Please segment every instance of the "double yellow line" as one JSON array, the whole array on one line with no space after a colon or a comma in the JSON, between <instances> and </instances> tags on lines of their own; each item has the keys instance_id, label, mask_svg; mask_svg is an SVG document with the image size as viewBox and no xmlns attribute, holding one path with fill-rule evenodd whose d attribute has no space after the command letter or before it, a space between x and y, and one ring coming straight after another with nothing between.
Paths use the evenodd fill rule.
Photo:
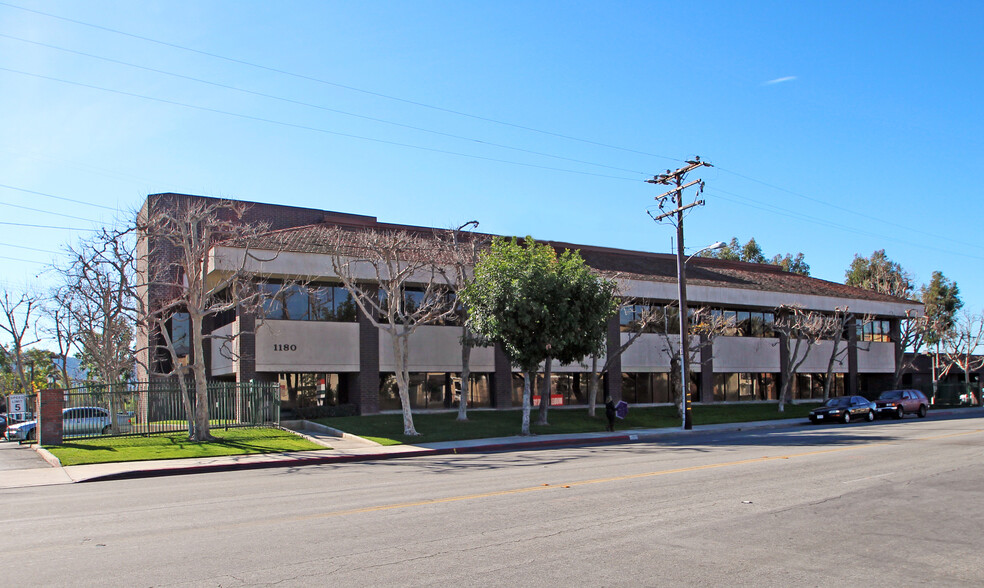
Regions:
<instances>
[{"instance_id":1,"label":"double yellow line","mask_svg":"<svg viewBox=\"0 0 984 588\"><path fill-rule=\"evenodd\" d=\"M410 502L398 503L309 515L292 519L298 521L344 516L464 501L525 493L593 484L606 483L660 476L778 460L784 460L840 452L897 443L897 441L885 441L811 451L785 455L763 457L740 460L627 475L578 481L565 484L545 484L530 487ZM912 441L927 441L983 433L984 429L926 437L917 438Z\"/></svg>"}]
</instances>

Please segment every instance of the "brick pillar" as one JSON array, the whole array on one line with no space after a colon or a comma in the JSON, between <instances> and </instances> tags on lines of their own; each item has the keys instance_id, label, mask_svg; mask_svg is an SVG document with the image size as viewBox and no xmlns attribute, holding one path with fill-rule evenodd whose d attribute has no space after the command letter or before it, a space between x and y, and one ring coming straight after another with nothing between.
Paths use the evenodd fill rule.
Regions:
<instances>
[{"instance_id":1,"label":"brick pillar","mask_svg":"<svg viewBox=\"0 0 984 588\"><path fill-rule=\"evenodd\" d=\"M494 346L494 366L492 400L493 406L500 409L509 408L512 404L512 368L511 363L501 344L497 343Z\"/></svg>"},{"instance_id":2,"label":"brick pillar","mask_svg":"<svg viewBox=\"0 0 984 588\"><path fill-rule=\"evenodd\" d=\"M36 430L37 434L37 441L39 445L61 445L63 441L63 423L64 391L60 389L41 390L37 397L37 410L38 418Z\"/></svg>"},{"instance_id":3,"label":"brick pillar","mask_svg":"<svg viewBox=\"0 0 984 588\"><path fill-rule=\"evenodd\" d=\"M239 359L238 357L239 368L237 371L237 381L241 383L257 379L256 366L256 342L255 331L257 323L255 315L247 313L240 313L237 319L239 332L238 337Z\"/></svg>"},{"instance_id":4,"label":"brick pillar","mask_svg":"<svg viewBox=\"0 0 984 588\"><path fill-rule=\"evenodd\" d=\"M359 356L360 370L354 391L350 390L350 401L356 405L359 415L379 413L380 360L379 355L379 328L366 316L360 311L358 316L359 330ZM367 291L367 295L374 296L376 292L371 292Z\"/></svg>"},{"instance_id":5,"label":"brick pillar","mask_svg":"<svg viewBox=\"0 0 984 588\"><path fill-rule=\"evenodd\" d=\"M607 377L603 381L603 393L610 395L613 401L617 403L622 399L622 371L621 354L609 366ZM621 340L620 317L617 313L609 319L607 327L607 349L618 349L621 345Z\"/></svg>"}]
</instances>

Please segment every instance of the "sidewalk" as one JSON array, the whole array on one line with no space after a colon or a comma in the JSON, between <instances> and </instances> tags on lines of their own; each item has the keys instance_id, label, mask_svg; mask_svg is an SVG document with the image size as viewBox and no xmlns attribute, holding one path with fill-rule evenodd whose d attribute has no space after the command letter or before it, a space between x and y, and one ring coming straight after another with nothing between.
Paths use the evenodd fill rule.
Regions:
<instances>
[{"instance_id":1,"label":"sidewalk","mask_svg":"<svg viewBox=\"0 0 984 588\"><path fill-rule=\"evenodd\" d=\"M690 431L673 428L551 435L517 436L410 445L382 446L367 440L313 423L299 421L294 426L304 425L301 433L313 441L332 448L321 451L314 451L168 460L111 463L60 467L54 457L42 449L38 450L53 467L1 471L0 476L0 490L5 489L99 481L165 476L247 469L274 468L437 455L523 450L540 448L640 442L663 438L712 433L787 428L799 426L811 427L804 418L696 426ZM984 408L933 411L930 418L957 415L984 417Z\"/></svg>"}]
</instances>

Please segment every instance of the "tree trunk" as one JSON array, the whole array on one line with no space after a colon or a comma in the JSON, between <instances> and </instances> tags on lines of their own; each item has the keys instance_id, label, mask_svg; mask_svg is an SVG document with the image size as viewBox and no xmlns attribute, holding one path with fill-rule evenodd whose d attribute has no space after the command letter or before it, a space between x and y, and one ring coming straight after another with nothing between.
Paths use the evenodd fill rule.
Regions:
<instances>
[{"instance_id":1,"label":"tree trunk","mask_svg":"<svg viewBox=\"0 0 984 588\"><path fill-rule=\"evenodd\" d=\"M538 425L549 425L548 420L548 413L552 388L552 358L548 356L545 362L544 377L544 381L540 391L540 400Z\"/></svg>"},{"instance_id":2,"label":"tree trunk","mask_svg":"<svg viewBox=\"0 0 984 588\"><path fill-rule=\"evenodd\" d=\"M828 363L824 385L823 401L826 402L830 397L830 390L832 385L834 364L837 358L838 349L841 338L838 337L833 340L833 349Z\"/></svg>"},{"instance_id":3,"label":"tree trunk","mask_svg":"<svg viewBox=\"0 0 984 588\"><path fill-rule=\"evenodd\" d=\"M192 337L194 349L194 355L193 370L196 388L195 395L196 399L195 410L195 432L194 441L207 441L212 438L210 434L209 411L207 380L205 370L203 342L203 323L202 316L197 313L190 313L192 322Z\"/></svg>"},{"instance_id":4,"label":"tree trunk","mask_svg":"<svg viewBox=\"0 0 984 588\"><path fill-rule=\"evenodd\" d=\"M525 374L524 388L522 404L522 422L521 435L527 436L530 435L530 418L531 392L531 382L535 376L536 371L528 370Z\"/></svg>"},{"instance_id":5,"label":"tree trunk","mask_svg":"<svg viewBox=\"0 0 984 588\"><path fill-rule=\"evenodd\" d=\"M678 415L681 419L685 417L685 401L683 384L679 357L673 357L670 361L670 378L671 390L674 396L674 402L678 410Z\"/></svg>"},{"instance_id":6,"label":"tree trunk","mask_svg":"<svg viewBox=\"0 0 984 588\"><path fill-rule=\"evenodd\" d=\"M588 415L592 418L596 416L597 393L598 391L600 379L597 368L598 360L596 356L592 356L591 372L589 381L588 400Z\"/></svg>"},{"instance_id":7,"label":"tree trunk","mask_svg":"<svg viewBox=\"0 0 984 588\"><path fill-rule=\"evenodd\" d=\"M467 401L470 388L470 358L472 347L469 330L466 326L462 326L462 352L461 387L458 410L457 421L467 421Z\"/></svg>"},{"instance_id":8,"label":"tree trunk","mask_svg":"<svg viewBox=\"0 0 984 588\"><path fill-rule=\"evenodd\" d=\"M178 380L180 393L188 424L189 439L195 439L196 433L194 411L186 380L183 373L179 373L175 376Z\"/></svg>"},{"instance_id":9,"label":"tree trunk","mask_svg":"<svg viewBox=\"0 0 984 588\"><path fill-rule=\"evenodd\" d=\"M402 333L390 332L393 338L396 366L395 375L397 382L403 416L404 428L404 436L416 436L420 434L415 430L409 396L409 389L408 343L409 333Z\"/></svg>"}]
</instances>

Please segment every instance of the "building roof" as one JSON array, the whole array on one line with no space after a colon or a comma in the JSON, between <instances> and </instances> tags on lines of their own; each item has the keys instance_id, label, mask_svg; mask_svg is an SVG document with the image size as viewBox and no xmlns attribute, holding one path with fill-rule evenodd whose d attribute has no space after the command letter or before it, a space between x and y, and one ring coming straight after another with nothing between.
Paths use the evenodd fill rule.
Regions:
<instances>
[{"instance_id":1,"label":"building roof","mask_svg":"<svg viewBox=\"0 0 984 588\"><path fill-rule=\"evenodd\" d=\"M687 262L687 280L689 285L746 289L907 304L921 303L842 284L784 271L779 266L700 257L694 257ZM677 283L676 255L634 251L548 241L557 250L578 250L588 265L606 276L645 281ZM260 242L252 244L254 248L313 253L328 253L329 231L334 227L351 230L399 230L413 232L431 238L441 229L363 221L352 223L341 215L326 214L324 222L303 226L271 231L262 236ZM493 235L478 234L490 239Z\"/></svg>"}]
</instances>

